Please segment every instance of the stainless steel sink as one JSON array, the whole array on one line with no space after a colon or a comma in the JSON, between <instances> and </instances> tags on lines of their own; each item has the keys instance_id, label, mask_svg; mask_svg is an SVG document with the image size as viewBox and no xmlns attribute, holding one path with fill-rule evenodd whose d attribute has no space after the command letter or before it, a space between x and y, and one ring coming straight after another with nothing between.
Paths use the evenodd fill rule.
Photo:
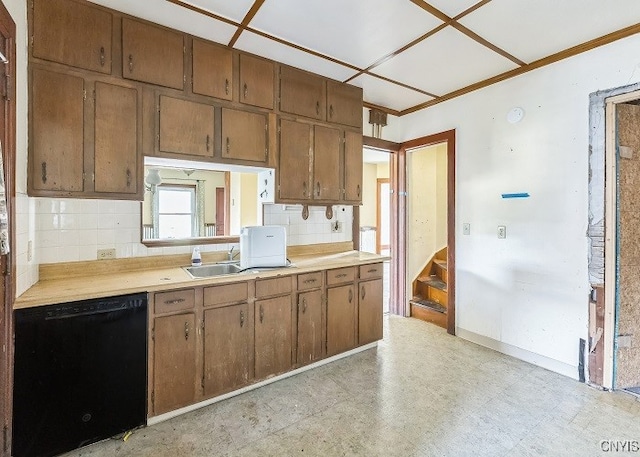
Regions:
<instances>
[{"instance_id":1,"label":"stainless steel sink","mask_svg":"<svg viewBox=\"0 0 640 457\"><path fill-rule=\"evenodd\" d=\"M204 265L200 266L182 267L193 278L205 278L238 273L241 269L237 263L220 263L218 264Z\"/></svg>"}]
</instances>

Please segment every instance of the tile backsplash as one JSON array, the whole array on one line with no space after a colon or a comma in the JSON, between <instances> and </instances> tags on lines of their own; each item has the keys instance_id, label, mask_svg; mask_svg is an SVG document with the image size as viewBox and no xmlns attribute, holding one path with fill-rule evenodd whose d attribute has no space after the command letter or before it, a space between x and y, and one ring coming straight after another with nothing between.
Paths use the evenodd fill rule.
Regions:
<instances>
[{"instance_id":1,"label":"tile backsplash","mask_svg":"<svg viewBox=\"0 0 640 457\"><path fill-rule=\"evenodd\" d=\"M117 258L190 253L192 246L148 248L140 243L141 203L136 201L42 198L31 198L35 219L35 254L37 263L52 263L89 260L96 260L98 249L115 248ZM300 245L346 241L351 240L352 214L352 206L334 206L334 218L328 221L325 216L325 208L311 208L308 220L302 220L302 206L264 205L264 223L283 225L287 228L288 245ZM227 251L231 246L227 244L202 245L202 251ZM331 223L340 222L339 232L331 232Z\"/></svg>"}]
</instances>

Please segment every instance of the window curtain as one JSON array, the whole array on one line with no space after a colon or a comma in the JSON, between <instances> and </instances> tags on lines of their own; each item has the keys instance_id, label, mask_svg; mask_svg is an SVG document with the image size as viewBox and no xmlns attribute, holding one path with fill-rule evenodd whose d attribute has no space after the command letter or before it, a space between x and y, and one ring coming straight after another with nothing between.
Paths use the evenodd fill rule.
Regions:
<instances>
[{"instance_id":1,"label":"window curtain","mask_svg":"<svg viewBox=\"0 0 640 457\"><path fill-rule=\"evenodd\" d=\"M10 253L9 236L9 229L7 205L5 185L2 144L0 142L0 255L6 255Z\"/></svg>"}]
</instances>

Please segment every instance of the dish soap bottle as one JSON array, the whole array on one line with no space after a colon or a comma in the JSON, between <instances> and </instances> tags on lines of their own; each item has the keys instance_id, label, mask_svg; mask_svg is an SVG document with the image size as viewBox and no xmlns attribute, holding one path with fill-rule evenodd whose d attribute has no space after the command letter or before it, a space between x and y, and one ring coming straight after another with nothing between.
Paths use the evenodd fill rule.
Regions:
<instances>
[{"instance_id":1,"label":"dish soap bottle","mask_svg":"<svg viewBox=\"0 0 640 457\"><path fill-rule=\"evenodd\" d=\"M191 258L192 266L200 266L202 263L200 249L199 247L195 247L192 254Z\"/></svg>"}]
</instances>

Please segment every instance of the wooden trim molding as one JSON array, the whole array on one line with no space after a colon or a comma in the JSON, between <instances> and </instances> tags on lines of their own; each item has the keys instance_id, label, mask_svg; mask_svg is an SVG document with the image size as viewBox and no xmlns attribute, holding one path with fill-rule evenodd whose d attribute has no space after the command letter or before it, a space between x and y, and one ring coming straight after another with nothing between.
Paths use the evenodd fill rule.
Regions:
<instances>
[{"instance_id":1,"label":"wooden trim molding","mask_svg":"<svg viewBox=\"0 0 640 457\"><path fill-rule=\"evenodd\" d=\"M265 0L256 0L252 6L243 19L243 20L231 39L228 45L229 47L233 47L236 43L242 33L246 28L260 8L264 4Z\"/></svg>"}]
</instances>

